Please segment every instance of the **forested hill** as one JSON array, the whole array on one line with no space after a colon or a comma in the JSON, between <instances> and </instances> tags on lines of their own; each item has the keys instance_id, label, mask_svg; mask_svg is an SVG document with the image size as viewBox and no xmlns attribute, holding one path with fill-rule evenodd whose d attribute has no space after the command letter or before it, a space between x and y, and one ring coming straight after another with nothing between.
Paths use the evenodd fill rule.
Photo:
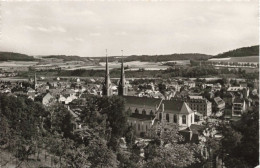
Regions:
<instances>
[{"instance_id":1,"label":"forested hill","mask_svg":"<svg viewBox=\"0 0 260 168\"><path fill-rule=\"evenodd\" d=\"M128 56L124 58L124 61L128 62L131 61L151 62L160 62L167 61L184 60L206 60L212 57L211 55L202 54L194 53L187 53L183 54L178 54L160 55L134 55ZM111 56L113 57L109 57L109 61L113 61L118 60L119 56ZM99 57L101 62L105 61L105 57Z\"/></svg>"},{"instance_id":2,"label":"forested hill","mask_svg":"<svg viewBox=\"0 0 260 168\"><path fill-rule=\"evenodd\" d=\"M80 61L87 62L92 61L89 58L85 57L74 56L58 55L53 55L43 56L36 58L32 57L34 56L29 56L25 54L9 52L0 52L0 61L37 61L42 58L51 59L51 58L60 59L64 61L64 62L73 61Z\"/></svg>"},{"instance_id":3,"label":"forested hill","mask_svg":"<svg viewBox=\"0 0 260 168\"><path fill-rule=\"evenodd\" d=\"M48 56L44 56L43 58L50 58L61 59L65 62L70 61L81 61L85 62L89 61L89 58L76 56L72 56L60 55L52 55Z\"/></svg>"},{"instance_id":4,"label":"forested hill","mask_svg":"<svg viewBox=\"0 0 260 168\"><path fill-rule=\"evenodd\" d=\"M35 61L36 59L34 57L23 54L10 52L0 52L0 61Z\"/></svg>"},{"instance_id":5,"label":"forested hill","mask_svg":"<svg viewBox=\"0 0 260 168\"><path fill-rule=\"evenodd\" d=\"M232 50L227 52L221 53L213 57L214 58L219 58L234 57L252 56L258 56L259 54L259 45L257 45L255 46L245 47Z\"/></svg>"}]
</instances>

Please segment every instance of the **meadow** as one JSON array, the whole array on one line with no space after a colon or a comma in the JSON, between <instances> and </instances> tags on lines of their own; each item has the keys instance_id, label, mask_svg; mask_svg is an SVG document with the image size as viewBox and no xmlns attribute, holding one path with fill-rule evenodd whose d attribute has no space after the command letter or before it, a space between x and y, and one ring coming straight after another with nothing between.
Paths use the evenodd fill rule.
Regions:
<instances>
[{"instance_id":1,"label":"meadow","mask_svg":"<svg viewBox=\"0 0 260 168\"><path fill-rule=\"evenodd\" d=\"M216 58L210 59L207 61L222 62L234 62L249 63L259 63L259 56L247 56L245 57L237 57L221 58Z\"/></svg>"}]
</instances>

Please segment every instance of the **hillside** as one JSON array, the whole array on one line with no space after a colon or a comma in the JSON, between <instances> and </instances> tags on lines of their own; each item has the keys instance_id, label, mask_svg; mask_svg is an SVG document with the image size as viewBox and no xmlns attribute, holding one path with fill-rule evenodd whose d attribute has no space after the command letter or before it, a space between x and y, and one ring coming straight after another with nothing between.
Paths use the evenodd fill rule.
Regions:
<instances>
[{"instance_id":1,"label":"hillside","mask_svg":"<svg viewBox=\"0 0 260 168\"><path fill-rule=\"evenodd\" d=\"M89 60L89 59L85 57L73 56L59 55L52 55L48 56L44 56L43 58L50 58L61 59L65 62L74 61L79 61L88 62Z\"/></svg>"},{"instance_id":2,"label":"hillside","mask_svg":"<svg viewBox=\"0 0 260 168\"><path fill-rule=\"evenodd\" d=\"M178 54L160 55L134 55L128 56L124 58L124 61L128 62L131 61L151 62L162 62L167 61L184 60L206 60L212 57L211 55L202 54L194 53L189 53L185 54ZM109 57L109 62L114 61L119 59L118 56L111 56L113 57ZM100 60L100 62L104 62L105 61L105 57L98 57ZM97 57L93 57L93 59L97 59Z\"/></svg>"},{"instance_id":3,"label":"hillside","mask_svg":"<svg viewBox=\"0 0 260 168\"><path fill-rule=\"evenodd\" d=\"M0 52L0 61L34 61L38 60L34 58L34 57L23 54L10 52Z\"/></svg>"},{"instance_id":4,"label":"hillside","mask_svg":"<svg viewBox=\"0 0 260 168\"><path fill-rule=\"evenodd\" d=\"M219 58L234 57L252 56L258 56L259 54L259 45L257 45L255 46L245 47L236 49L222 53L219 54L213 57L214 58Z\"/></svg>"},{"instance_id":5,"label":"hillside","mask_svg":"<svg viewBox=\"0 0 260 168\"><path fill-rule=\"evenodd\" d=\"M144 62L148 61L149 62L160 62L167 61L184 60L206 60L212 57L213 56L203 54L193 53L188 53L186 54L178 54L162 55L158 55L150 56L146 55L138 56L130 56L125 59L127 61L133 61L138 60Z\"/></svg>"}]
</instances>

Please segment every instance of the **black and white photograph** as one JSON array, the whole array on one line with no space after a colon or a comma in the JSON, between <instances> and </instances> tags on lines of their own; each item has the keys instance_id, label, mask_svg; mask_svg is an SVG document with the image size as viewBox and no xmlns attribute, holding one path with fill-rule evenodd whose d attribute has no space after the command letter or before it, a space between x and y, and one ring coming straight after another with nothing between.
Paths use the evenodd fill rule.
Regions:
<instances>
[{"instance_id":1,"label":"black and white photograph","mask_svg":"<svg viewBox=\"0 0 260 168\"><path fill-rule=\"evenodd\" d=\"M259 22L259 0L75 0L0 0L0 168L259 168Z\"/></svg>"}]
</instances>

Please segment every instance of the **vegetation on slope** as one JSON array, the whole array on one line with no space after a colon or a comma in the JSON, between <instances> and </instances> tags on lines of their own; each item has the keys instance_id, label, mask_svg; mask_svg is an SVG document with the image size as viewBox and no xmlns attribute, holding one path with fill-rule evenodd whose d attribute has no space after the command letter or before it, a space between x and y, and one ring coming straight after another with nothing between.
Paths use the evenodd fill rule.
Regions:
<instances>
[{"instance_id":1,"label":"vegetation on slope","mask_svg":"<svg viewBox=\"0 0 260 168\"><path fill-rule=\"evenodd\" d=\"M39 102L35 102L24 97L17 97L7 96L0 94L0 156L3 151L11 154L10 159L6 158L4 161L0 158L0 165L13 165L14 163L11 158L15 158L17 167L33 167L28 165L34 164L35 168L35 162L39 162L37 167L46 167L46 158L52 163L47 167L70 167L74 168L83 167L98 168L96 167L117 168L142 168L147 167L156 168L160 165L168 167L185 167L197 161L196 157L197 145L176 143L177 138L176 133L177 129L174 129L172 133L165 134L164 144L160 145L157 134L151 141L157 144L151 143L152 147L145 151L145 158L140 157L140 153L139 146L135 144L134 128L127 125L127 117L130 113L125 110L124 99L118 96L108 97L85 97L87 100L79 99L70 104L72 109L74 104L76 108L80 108L79 119L83 124L83 129L73 130L72 125L73 121L73 116L62 104L54 104L45 109ZM120 147L121 137L125 137L128 152L122 151ZM169 151L167 145L171 146ZM168 138L172 140L167 142ZM174 154L168 155L173 152L174 150ZM45 155L45 158L40 156Z\"/></svg>"},{"instance_id":2,"label":"vegetation on slope","mask_svg":"<svg viewBox=\"0 0 260 168\"><path fill-rule=\"evenodd\" d=\"M0 61L35 61L36 59L34 57L23 54L10 52L0 52Z\"/></svg>"},{"instance_id":3,"label":"vegetation on slope","mask_svg":"<svg viewBox=\"0 0 260 168\"><path fill-rule=\"evenodd\" d=\"M90 60L88 58L76 56L72 56L60 55L49 55L51 56L46 56L43 58L50 58L61 59L66 62L71 61L80 61L87 62Z\"/></svg>"},{"instance_id":4,"label":"vegetation on slope","mask_svg":"<svg viewBox=\"0 0 260 168\"><path fill-rule=\"evenodd\" d=\"M206 60L212 57L211 55L202 54L194 53L186 53L184 54L178 54L160 55L133 55L125 57L124 60L126 62L133 61L150 62L161 62L168 61L185 60ZM111 56L113 57L109 57L109 62L118 61L120 58L117 56ZM98 57L100 59L100 62L104 62L106 58L104 57ZM97 59L97 56L96 58L94 59Z\"/></svg>"},{"instance_id":5,"label":"vegetation on slope","mask_svg":"<svg viewBox=\"0 0 260 168\"><path fill-rule=\"evenodd\" d=\"M215 58L219 58L234 57L252 56L258 56L259 54L259 45L254 46L246 47L236 49L226 52L219 54L213 57Z\"/></svg>"}]
</instances>

